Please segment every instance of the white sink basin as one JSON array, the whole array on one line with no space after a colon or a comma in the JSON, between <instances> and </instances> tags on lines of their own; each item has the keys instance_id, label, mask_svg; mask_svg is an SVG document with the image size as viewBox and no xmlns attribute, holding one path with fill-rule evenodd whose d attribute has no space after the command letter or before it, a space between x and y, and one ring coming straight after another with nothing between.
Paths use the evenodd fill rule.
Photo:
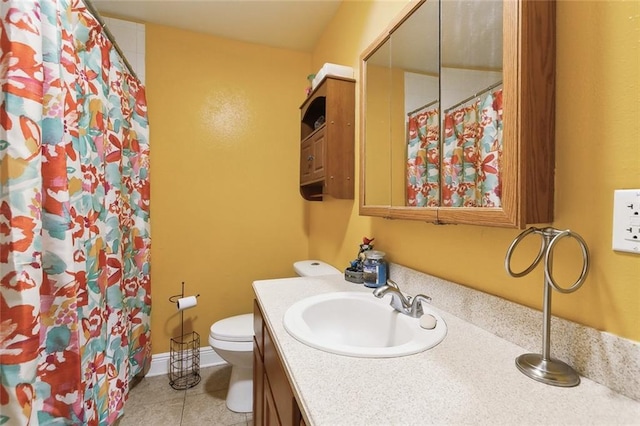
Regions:
<instances>
[{"instance_id":1,"label":"white sink basin","mask_svg":"<svg viewBox=\"0 0 640 426\"><path fill-rule=\"evenodd\" d=\"M369 292L335 292L305 298L293 304L286 312L284 318L284 328L296 339L309 346L335 354L359 357L395 357L415 354L433 347L442 341L446 335L446 322L425 303L422 304L425 315L432 315L437 321L434 329L425 329L420 326L420 321L398 312L389 305L391 299L389 296L379 299Z\"/></svg>"}]
</instances>

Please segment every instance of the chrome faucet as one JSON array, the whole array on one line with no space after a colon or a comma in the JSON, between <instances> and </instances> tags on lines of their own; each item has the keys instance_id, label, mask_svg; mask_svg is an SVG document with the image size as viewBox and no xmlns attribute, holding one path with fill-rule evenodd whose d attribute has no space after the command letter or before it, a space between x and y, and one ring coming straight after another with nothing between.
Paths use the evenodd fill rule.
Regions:
<instances>
[{"instance_id":1,"label":"chrome faucet","mask_svg":"<svg viewBox=\"0 0 640 426\"><path fill-rule=\"evenodd\" d=\"M406 298L401 292L398 286L395 282L388 278L387 284L377 288L373 291L373 295L378 298L383 298L387 294L391 294L392 299L390 305L395 309L400 312L404 314L409 315L411 307L411 303L410 298Z\"/></svg>"},{"instance_id":2,"label":"chrome faucet","mask_svg":"<svg viewBox=\"0 0 640 426\"><path fill-rule=\"evenodd\" d=\"M416 295L412 300L412 296L404 296L400 290L398 285L392 280L388 278L387 284L377 288L373 291L373 295L378 298L381 298L388 294L390 294L392 298L390 304L394 309L401 313L414 318L418 318L423 315L422 302L430 302L431 298L422 294Z\"/></svg>"}]
</instances>

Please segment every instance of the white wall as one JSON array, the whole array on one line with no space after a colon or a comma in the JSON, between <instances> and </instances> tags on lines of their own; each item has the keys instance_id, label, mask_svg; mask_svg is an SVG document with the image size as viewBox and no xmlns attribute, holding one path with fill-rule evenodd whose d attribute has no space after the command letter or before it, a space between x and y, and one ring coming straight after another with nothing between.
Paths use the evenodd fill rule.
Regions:
<instances>
[{"instance_id":1,"label":"white wall","mask_svg":"<svg viewBox=\"0 0 640 426\"><path fill-rule=\"evenodd\" d=\"M408 72L405 72L404 76L405 86L405 113L413 111L429 103L438 99L439 95L439 82L438 77ZM407 119L406 114L405 115L405 120Z\"/></svg>"},{"instance_id":2,"label":"white wall","mask_svg":"<svg viewBox=\"0 0 640 426\"><path fill-rule=\"evenodd\" d=\"M470 70L451 68L441 68L441 78L408 72L404 74L405 88L405 112L413 111L434 100L438 99L439 84L442 84L442 95L441 110L445 110L475 94L482 94L486 88L502 80L502 72Z\"/></svg>"},{"instance_id":3,"label":"white wall","mask_svg":"<svg viewBox=\"0 0 640 426\"><path fill-rule=\"evenodd\" d=\"M482 93L488 87L502 80L502 72L469 70L452 68L441 68L442 104L441 106L443 111L471 96Z\"/></svg>"},{"instance_id":4,"label":"white wall","mask_svg":"<svg viewBox=\"0 0 640 426\"><path fill-rule=\"evenodd\" d=\"M140 80L144 85L145 81L145 25L138 23L112 18L103 17L104 22L116 40L118 45Z\"/></svg>"}]
</instances>

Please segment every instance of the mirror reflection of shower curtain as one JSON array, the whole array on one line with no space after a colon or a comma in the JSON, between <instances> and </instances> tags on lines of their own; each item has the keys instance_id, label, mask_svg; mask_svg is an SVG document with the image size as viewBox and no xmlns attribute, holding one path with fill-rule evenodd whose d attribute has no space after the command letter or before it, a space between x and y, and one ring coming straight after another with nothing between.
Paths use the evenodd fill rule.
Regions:
<instances>
[{"instance_id":1,"label":"mirror reflection of shower curtain","mask_svg":"<svg viewBox=\"0 0 640 426\"><path fill-rule=\"evenodd\" d=\"M411 114L408 118L407 157L407 205L418 207L438 207L440 195L439 170L439 107L425 111Z\"/></svg>"},{"instance_id":2,"label":"mirror reflection of shower curtain","mask_svg":"<svg viewBox=\"0 0 640 426\"><path fill-rule=\"evenodd\" d=\"M445 113L443 135L442 194L442 205L448 207L501 207L500 161L502 152L502 88L473 102Z\"/></svg>"}]
</instances>

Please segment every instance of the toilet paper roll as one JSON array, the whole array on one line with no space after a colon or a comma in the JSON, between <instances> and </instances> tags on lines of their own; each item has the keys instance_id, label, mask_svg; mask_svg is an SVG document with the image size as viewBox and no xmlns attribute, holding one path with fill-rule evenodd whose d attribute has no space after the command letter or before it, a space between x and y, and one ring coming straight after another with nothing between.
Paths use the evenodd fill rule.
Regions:
<instances>
[{"instance_id":1,"label":"toilet paper roll","mask_svg":"<svg viewBox=\"0 0 640 426\"><path fill-rule=\"evenodd\" d=\"M182 310L187 309L193 307L197 305L197 297L195 296L187 296L189 297L185 297L177 299L176 303L177 307L178 310Z\"/></svg>"}]
</instances>

